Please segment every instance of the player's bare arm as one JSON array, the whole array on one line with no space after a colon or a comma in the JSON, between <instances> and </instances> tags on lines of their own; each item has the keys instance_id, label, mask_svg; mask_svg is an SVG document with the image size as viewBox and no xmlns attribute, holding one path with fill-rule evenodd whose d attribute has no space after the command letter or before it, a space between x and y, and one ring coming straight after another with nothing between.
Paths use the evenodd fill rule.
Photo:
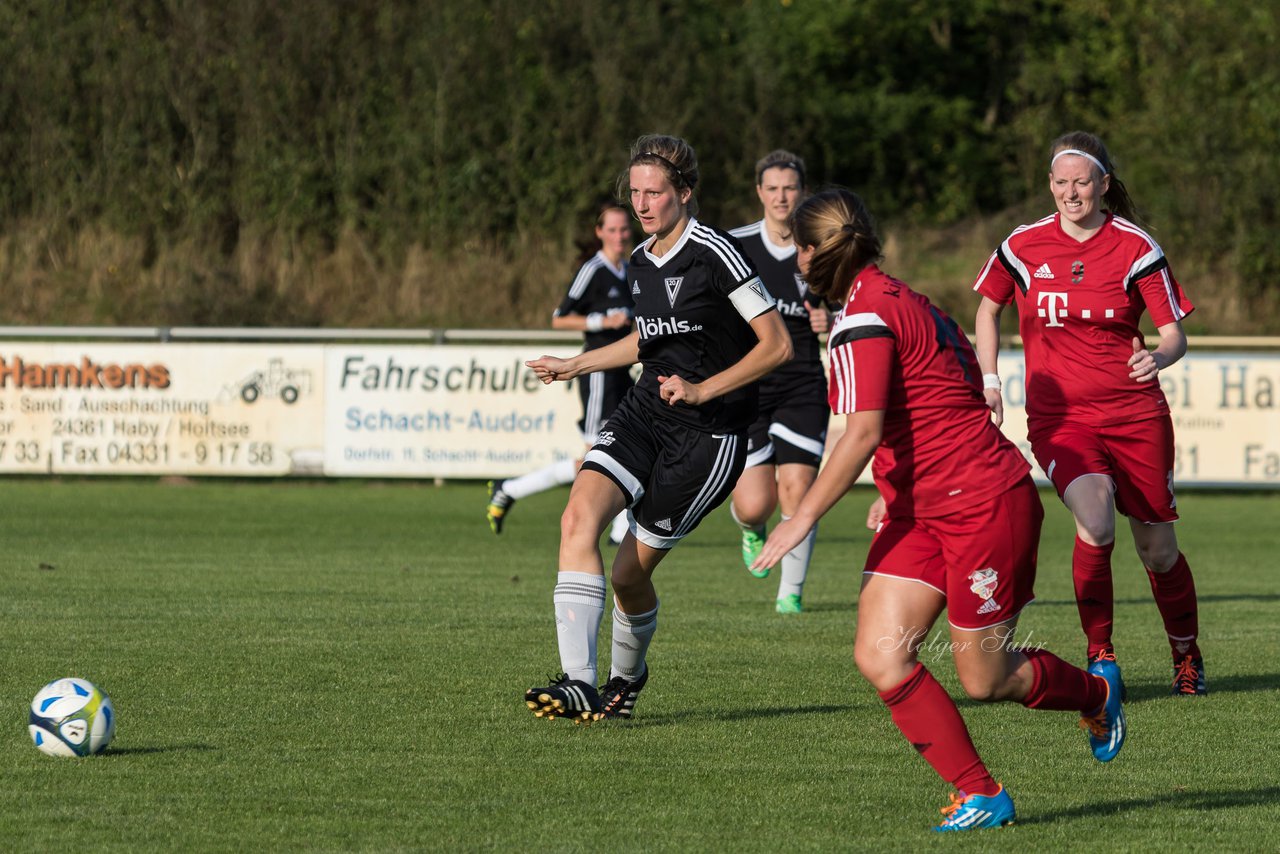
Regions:
<instances>
[{"instance_id":1,"label":"player's bare arm","mask_svg":"<svg viewBox=\"0 0 1280 854\"><path fill-rule=\"evenodd\" d=\"M1149 382L1157 379L1159 371L1167 368L1182 358L1187 348L1187 340L1180 322L1175 322L1158 327L1160 342L1154 351L1147 351L1141 338L1133 338L1134 353L1127 363L1131 370L1129 377L1140 383Z\"/></svg>"},{"instance_id":2,"label":"player's bare arm","mask_svg":"<svg viewBox=\"0 0 1280 854\"><path fill-rule=\"evenodd\" d=\"M551 325L553 329L582 332L591 331L623 329L629 327L633 321L627 311L609 311L591 315L573 314L553 317Z\"/></svg>"},{"instance_id":3,"label":"player's bare arm","mask_svg":"<svg viewBox=\"0 0 1280 854\"><path fill-rule=\"evenodd\" d=\"M992 419L998 428L1003 422L1003 403L998 377L999 324L1004 306L1000 303L983 296L980 301L975 317L975 337L974 348L984 379L983 396L992 413Z\"/></svg>"},{"instance_id":4,"label":"player's bare arm","mask_svg":"<svg viewBox=\"0 0 1280 854\"><path fill-rule=\"evenodd\" d=\"M758 339L757 344L737 363L699 383L691 383L676 375L658 377L662 399L673 405L679 401L691 405L699 405L754 382L792 358L793 348L791 338L777 310L768 310L752 319L750 324Z\"/></svg>"},{"instance_id":5,"label":"player's bare arm","mask_svg":"<svg viewBox=\"0 0 1280 854\"><path fill-rule=\"evenodd\" d=\"M809 531L819 520L852 486L873 456L882 439L885 410L856 411L848 415L846 430L837 442L827 462L822 467L814 483L806 493L795 515L779 524L769 536L764 547L752 567L757 569L774 565L806 537Z\"/></svg>"},{"instance_id":6,"label":"player's bare arm","mask_svg":"<svg viewBox=\"0 0 1280 854\"><path fill-rule=\"evenodd\" d=\"M639 333L633 331L630 335L610 345L586 351L568 359L545 355L525 363L531 369L545 385L557 381L566 381L587 374L613 368L626 367L638 361Z\"/></svg>"}]
</instances>

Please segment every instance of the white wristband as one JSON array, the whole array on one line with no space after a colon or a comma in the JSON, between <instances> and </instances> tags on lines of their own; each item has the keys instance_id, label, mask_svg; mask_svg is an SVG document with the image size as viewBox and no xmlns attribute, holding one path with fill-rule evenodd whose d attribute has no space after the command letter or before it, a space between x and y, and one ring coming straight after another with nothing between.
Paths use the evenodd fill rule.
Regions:
<instances>
[{"instance_id":1,"label":"white wristband","mask_svg":"<svg viewBox=\"0 0 1280 854\"><path fill-rule=\"evenodd\" d=\"M585 325L586 332L597 332L602 330L604 317L602 313L597 312L587 315Z\"/></svg>"},{"instance_id":2,"label":"white wristband","mask_svg":"<svg viewBox=\"0 0 1280 854\"><path fill-rule=\"evenodd\" d=\"M983 389L991 389L1000 390L1002 387L1001 381L999 375L995 373L987 373L983 375Z\"/></svg>"}]
</instances>

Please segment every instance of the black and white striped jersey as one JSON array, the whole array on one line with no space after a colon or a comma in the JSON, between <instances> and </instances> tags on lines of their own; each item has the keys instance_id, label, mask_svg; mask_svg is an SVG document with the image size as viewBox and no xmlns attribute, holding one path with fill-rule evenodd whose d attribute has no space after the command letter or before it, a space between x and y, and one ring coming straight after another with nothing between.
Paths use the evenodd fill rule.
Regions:
<instances>
[{"instance_id":1,"label":"black and white striped jersey","mask_svg":"<svg viewBox=\"0 0 1280 854\"><path fill-rule=\"evenodd\" d=\"M698 406L669 405L660 399L658 377L675 375L691 382L700 382L738 363L759 341L748 321L775 308L755 269L735 238L723 231L691 219L675 245L660 258L649 254L652 237L634 250L628 272L639 339L639 357L644 369L635 391L661 416L707 432L722 433L743 430L755 416L757 391L755 383Z\"/></svg>"},{"instance_id":2,"label":"black and white striped jersey","mask_svg":"<svg viewBox=\"0 0 1280 854\"><path fill-rule=\"evenodd\" d=\"M554 312L554 316L604 314L624 312L630 317L632 312L632 298L627 282L625 262L614 268L602 252L598 252L581 266L561 304ZM584 331L585 351L604 346L626 337L631 331L630 326L619 329L604 329L596 332Z\"/></svg>"},{"instance_id":3,"label":"black and white striped jersey","mask_svg":"<svg viewBox=\"0 0 1280 854\"><path fill-rule=\"evenodd\" d=\"M797 268L795 245L778 246L769 240L765 223L761 221L731 230L730 234L737 238L756 269L782 317L792 339L794 355L792 360L776 369L760 381L762 392L810 390L821 389L820 394L825 394L826 382L821 360L821 345L811 327L807 306L821 306L821 299L811 291Z\"/></svg>"}]
</instances>

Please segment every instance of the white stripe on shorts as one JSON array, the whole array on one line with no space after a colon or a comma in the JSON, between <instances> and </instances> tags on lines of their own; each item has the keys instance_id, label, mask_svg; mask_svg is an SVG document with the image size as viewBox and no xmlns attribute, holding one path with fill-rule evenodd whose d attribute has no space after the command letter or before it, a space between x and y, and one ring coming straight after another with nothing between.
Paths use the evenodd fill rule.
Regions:
<instances>
[{"instance_id":1,"label":"white stripe on shorts","mask_svg":"<svg viewBox=\"0 0 1280 854\"><path fill-rule=\"evenodd\" d=\"M602 419L605 385L605 374L601 372L594 372L588 375L588 394L584 411L583 438L589 445L594 443L602 426Z\"/></svg>"},{"instance_id":2,"label":"white stripe on shorts","mask_svg":"<svg viewBox=\"0 0 1280 854\"><path fill-rule=\"evenodd\" d=\"M739 439L737 435L728 435L723 438L710 474L702 489L696 497L673 534L681 537L687 535L697 520L717 494L724 488L731 472L733 459Z\"/></svg>"},{"instance_id":3,"label":"white stripe on shorts","mask_svg":"<svg viewBox=\"0 0 1280 854\"><path fill-rule=\"evenodd\" d=\"M618 481L622 484L625 490L631 493L628 506L634 506L646 492L642 483L636 478L622 465L602 451L592 448L584 457L584 463L593 462L605 469Z\"/></svg>"},{"instance_id":4,"label":"white stripe on shorts","mask_svg":"<svg viewBox=\"0 0 1280 854\"><path fill-rule=\"evenodd\" d=\"M779 438L795 447L821 457L824 450L824 442L803 435L779 423L771 423L768 432L770 437Z\"/></svg>"}]
</instances>

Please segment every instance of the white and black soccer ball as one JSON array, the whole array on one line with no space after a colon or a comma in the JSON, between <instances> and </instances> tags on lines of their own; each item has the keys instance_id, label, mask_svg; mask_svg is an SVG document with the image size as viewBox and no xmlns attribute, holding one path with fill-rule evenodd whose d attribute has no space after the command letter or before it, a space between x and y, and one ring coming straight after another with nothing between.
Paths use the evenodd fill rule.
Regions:
<instances>
[{"instance_id":1,"label":"white and black soccer ball","mask_svg":"<svg viewBox=\"0 0 1280 854\"><path fill-rule=\"evenodd\" d=\"M42 688L35 696L31 704L28 730L37 748L50 756L87 756L99 753L108 745L114 735L116 718L113 706L108 696L85 679L69 677L53 681Z\"/></svg>"}]
</instances>

